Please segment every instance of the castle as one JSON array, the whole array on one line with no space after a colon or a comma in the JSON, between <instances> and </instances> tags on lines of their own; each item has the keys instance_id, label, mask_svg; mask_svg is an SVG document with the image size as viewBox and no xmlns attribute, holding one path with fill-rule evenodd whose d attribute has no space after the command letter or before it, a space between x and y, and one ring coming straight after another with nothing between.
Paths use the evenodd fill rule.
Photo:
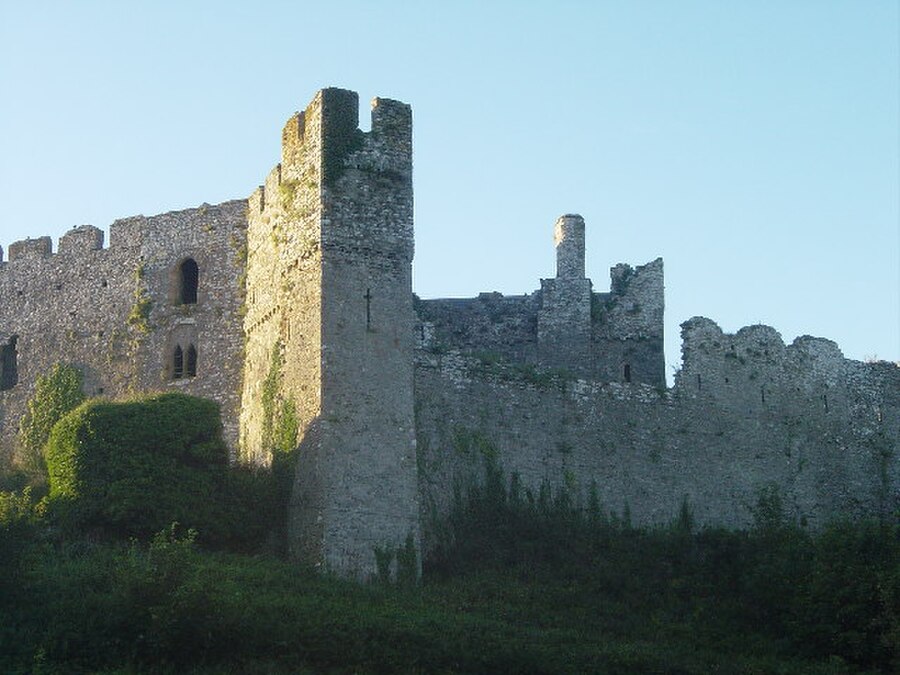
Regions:
<instances>
[{"instance_id":1,"label":"castle","mask_svg":"<svg viewBox=\"0 0 900 675\"><path fill-rule=\"evenodd\" d=\"M564 215L554 224L558 272L531 295L508 297L491 292L466 300L419 300L410 286L414 250L411 107L386 98L373 100L371 132L360 131L356 93L325 88L282 129L282 159L249 198L150 217L138 216L113 222L107 249L101 229L78 226L62 237L54 254L50 237L15 242L0 261L0 441L8 454L36 379L58 361L83 368L87 395L114 396L173 388L217 401L233 459L266 466L283 426L297 430L298 462L290 513L289 544L296 555L345 575L365 577L375 569L374 549L411 541L427 546L430 522L448 509L455 488L479 479L487 455L530 490L566 488L578 500L594 490L606 510L629 513L634 524L665 524L687 503L699 525L746 526L763 491L777 490L789 514L810 528L836 517L885 516L900 511L900 367L846 360L833 342L805 336L786 346L775 329L755 325L727 335L709 319L693 318L683 324L683 365L670 389L665 384L663 346L663 262L612 267L610 292L596 292L585 274L585 223L578 215Z\"/></svg>"}]
</instances>

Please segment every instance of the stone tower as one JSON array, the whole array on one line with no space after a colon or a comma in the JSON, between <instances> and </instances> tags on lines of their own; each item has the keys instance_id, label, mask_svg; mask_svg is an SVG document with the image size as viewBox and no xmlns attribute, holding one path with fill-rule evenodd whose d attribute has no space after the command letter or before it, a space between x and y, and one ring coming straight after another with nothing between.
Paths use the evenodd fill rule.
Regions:
<instances>
[{"instance_id":1,"label":"stone tower","mask_svg":"<svg viewBox=\"0 0 900 675\"><path fill-rule=\"evenodd\" d=\"M585 223L580 215L569 214L559 217L554 228L554 239L557 255L557 274L555 279L545 279L541 281L542 307L538 314L537 333L539 363L545 367L572 371L580 375L590 371L592 362L591 345L591 309L592 287L591 281L585 277Z\"/></svg>"},{"instance_id":2,"label":"stone tower","mask_svg":"<svg viewBox=\"0 0 900 675\"><path fill-rule=\"evenodd\" d=\"M300 558L345 575L365 578L375 572L375 550L401 546L411 537L418 550L420 540L413 404L413 316L411 274L413 251L413 220L411 110L405 103L375 98L370 133L359 130L357 93L336 88L320 91L306 109L288 120L282 135L282 161L249 200L245 331L246 343L240 450L245 460L260 464L270 463L272 449L279 441L279 426L292 416L299 425L297 471L289 518L289 545Z\"/></svg>"}]
</instances>

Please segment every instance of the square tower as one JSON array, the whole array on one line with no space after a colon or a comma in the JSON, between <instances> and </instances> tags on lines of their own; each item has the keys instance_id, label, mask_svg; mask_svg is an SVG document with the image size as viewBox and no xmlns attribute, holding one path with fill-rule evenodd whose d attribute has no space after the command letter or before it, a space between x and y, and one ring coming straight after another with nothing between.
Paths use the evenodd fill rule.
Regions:
<instances>
[{"instance_id":1,"label":"square tower","mask_svg":"<svg viewBox=\"0 0 900 675\"><path fill-rule=\"evenodd\" d=\"M329 88L319 92L305 111L290 118L283 132L282 161L250 199L247 272L246 352L241 423L242 455L257 464L269 463L279 439L278 427L285 415L293 416L299 429L296 478L289 517L289 546L302 559L345 575L366 578L376 572L375 551L403 546L410 537L418 549L420 537L413 406L413 317L411 275L413 220L411 110L405 103L377 98L372 102L372 130L367 134L358 129L358 98L354 92Z\"/></svg>"}]
</instances>

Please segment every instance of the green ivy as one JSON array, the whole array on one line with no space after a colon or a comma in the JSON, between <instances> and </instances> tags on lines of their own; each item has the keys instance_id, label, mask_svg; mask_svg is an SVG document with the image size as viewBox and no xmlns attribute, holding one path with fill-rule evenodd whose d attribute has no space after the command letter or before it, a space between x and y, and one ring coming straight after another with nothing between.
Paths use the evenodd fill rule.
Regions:
<instances>
[{"instance_id":1,"label":"green ivy","mask_svg":"<svg viewBox=\"0 0 900 675\"><path fill-rule=\"evenodd\" d=\"M262 385L261 404L263 413L262 428L262 438L263 448L270 449L274 447L277 397L279 392L282 376L283 358L281 341L277 341L273 346L270 358L269 370Z\"/></svg>"},{"instance_id":2,"label":"green ivy","mask_svg":"<svg viewBox=\"0 0 900 675\"><path fill-rule=\"evenodd\" d=\"M149 297L144 280L144 267L143 263L139 263L135 270L134 275L135 287L133 293L133 303L126 321L128 325L132 327L140 333L145 335L149 333L151 329L149 322L149 318L152 307L152 302Z\"/></svg>"},{"instance_id":3,"label":"green ivy","mask_svg":"<svg viewBox=\"0 0 900 675\"><path fill-rule=\"evenodd\" d=\"M46 468L42 452L54 424L66 414L82 403L85 398L83 391L83 373L73 365L57 363L45 374L37 378L34 394L27 403L27 412L20 418L18 438L21 449L20 466L33 476L46 476Z\"/></svg>"}]
</instances>

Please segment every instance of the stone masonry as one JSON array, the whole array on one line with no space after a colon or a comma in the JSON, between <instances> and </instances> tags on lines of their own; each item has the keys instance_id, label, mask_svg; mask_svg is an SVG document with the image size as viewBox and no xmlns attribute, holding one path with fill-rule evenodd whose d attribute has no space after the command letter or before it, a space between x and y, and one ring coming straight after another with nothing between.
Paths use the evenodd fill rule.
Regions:
<instances>
[{"instance_id":1,"label":"stone masonry","mask_svg":"<svg viewBox=\"0 0 900 675\"><path fill-rule=\"evenodd\" d=\"M527 296L488 293L462 300L423 300L412 294L413 218L411 110L408 105L380 97L373 100L371 132L358 129L358 96L346 90L324 89L282 129L282 159L247 200L113 222L108 249L100 229L83 225L62 236L55 254L49 236L16 242L0 258L0 446L7 461L13 454L18 423L38 376L60 361L81 367L87 395L115 397L174 388L218 401L233 460L269 466L282 424L289 418L298 425L298 462L289 519L289 546L297 558L347 576L365 578L375 573L375 550L412 543L427 550L432 524L447 510L455 491L481 479L486 454L530 491L566 489L578 501L594 490L608 510L628 514L638 524L668 523L686 503L700 524L746 527L762 493L777 491L790 515L811 528L837 517L887 516L900 511L900 369L895 364L851 362L827 339L803 337L786 346L775 329L754 325L729 336L709 319L693 318L683 324L683 365L672 388L665 387L663 345L663 261L612 267L609 292L597 292L585 274L585 222L579 215L563 215L554 226L558 273Z\"/></svg>"}]
</instances>

